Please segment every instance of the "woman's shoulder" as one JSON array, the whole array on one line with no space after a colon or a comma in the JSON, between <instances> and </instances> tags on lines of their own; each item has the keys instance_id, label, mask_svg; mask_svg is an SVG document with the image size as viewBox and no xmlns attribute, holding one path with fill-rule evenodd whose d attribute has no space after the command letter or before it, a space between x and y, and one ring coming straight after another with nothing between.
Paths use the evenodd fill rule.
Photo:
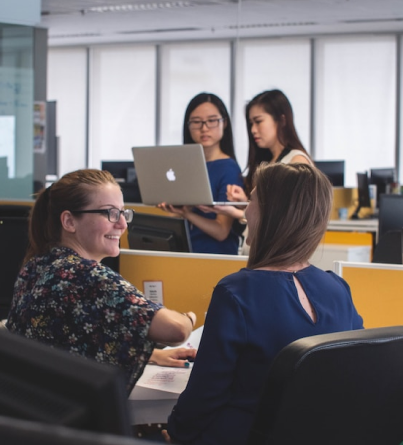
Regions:
<instances>
[{"instance_id":1,"label":"woman's shoulder","mask_svg":"<svg viewBox=\"0 0 403 445\"><path fill-rule=\"evenodd\" d=\"M207 165L210 180L217 181L218 183L229 184L235 184L243 186L243 182L242 173L240 168L238 164L234 159L230 158L226 158L224 159L220 159L213 161L208 162Z\"/></svg>"},{"instance_id":2,"label":"woman's shoulder","mask_svg":"<svg viewBox=\"0 0 403 445\"><path fill-rule=\"evenodd\" d=\"M105 283L112 281L126 281L119 274L104 264L95 260L87 259L82 257L72 249L64 247L59 247L52 249L49 259L51 263L51 267L58 273L65 273L62 271L74 271L73 276L81 280L85 279L88 283L101 282Z\"/></svg>"},{"instance_id":3,"label":"woman's shoulder","mask_svg":"<svg viewBox=\"0 0 403 445\"><path fill-rule=\"evenodd\" d=\"M232 158L228 157L224 158L222 158L210 161L207 162L207 166L211 168L217 169L221 169L225 168L229 169L229 168L241 170L240 169L238 162Z\"/></svg>"},{"instance_id":4,"label":"woman's shoulder","mask_svg":"<svg viewBox=\"0 0 403 445\"><path fill-rule=\"evenodd\" d=\"M218 282L217 286L221 286L231 290L242 288L246 287L250 289L252 288L261 286L263 282L267 283L269 281L274 277L271 274L259 273L259 271L245 267L240 269L239 271L228 275L223 278Z\"/></svg>"},{"instance_id":5,"label":"woman's shoulder","mask_svg":"<svg viewBox=\"0 0 403 445\"><path fill-rule=\"evenodd\" d=\"M313 165L312 161L310 157L305 151L298 149L291 149L287 154L287 155L282 158L280 162L284 164L290 164L294 157L300 156L308 160L309 164Z\"/></svg>"}]
</instances>

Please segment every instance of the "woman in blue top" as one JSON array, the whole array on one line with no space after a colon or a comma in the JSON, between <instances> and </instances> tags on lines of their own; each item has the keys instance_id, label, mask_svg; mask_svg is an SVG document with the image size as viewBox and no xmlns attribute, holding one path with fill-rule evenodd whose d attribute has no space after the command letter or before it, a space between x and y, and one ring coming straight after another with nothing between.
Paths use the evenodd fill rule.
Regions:
<instances>
[{"instance_id":1,"label":"woman in blue top","mask_svg":"<svg viewBox=\"0 0 403 445\"><path fill-rule=\"evenodd\" d=\"M251 248L247 267L221 280L215 288L209 308L199 349L189 381L170 416L165 434L167 442L197 445L237 445L246 444L261 390L266 378L270 364L283 347L299 338L326 333L363 328L363 321L355 309L348 284L332 272L326 272L310 265L308 261L325 233L332 205L332 186L326 177L316 168L306 164L275 164L258 166L246 215L249 228L247 241Z\"/></svg>"},{"instance_id":2,"label":"woman in blue top","mask_svg":"<svg viewBox=\"0 0 403 445\"><path fill-rule=\"evenodd\" d=\"M227 185L232 184L243 186L241 171L235 157L231 123L226 107L220 98L210 93L200 93L191 100L186 109L183 128L183 143L197 143L203 146L214 201L226 201ZM233 228L233 217L226 215L218 215L212 211L207 212L205 207L198 208L189 206L179 208L167 205L161 203L160 208L182 216L190 222L190 233L193 252L203 253L238 254L239 238Z\"/></svg>"}]
</instances>

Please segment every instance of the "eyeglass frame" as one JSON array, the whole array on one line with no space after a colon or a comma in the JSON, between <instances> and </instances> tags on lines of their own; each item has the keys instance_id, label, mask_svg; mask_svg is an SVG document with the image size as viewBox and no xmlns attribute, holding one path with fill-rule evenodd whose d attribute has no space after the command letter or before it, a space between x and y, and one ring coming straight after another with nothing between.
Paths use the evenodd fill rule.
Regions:
<instances>
[{"instance_id":1,"label":"eyeglass frame","mask_svg":"<svg viewBox=\"0 0 403 445\"><path fill-rule=\"evenodd\" d=\"M111 209L78 210L71 210L70 212L74 214L74 213L79 214L90 213L97 214L95 213L108 215L108 221L112 223L116 223L120 220L120 216L123 214L124 218L127 223L131 223L133 220L134 212L132 209L128 209L120 210L116 208L109 208ZM119 218L114 221L111 220L111 211L118 211L119 213ZM130 215L131 216L126 216L126 215Z\"/></svg>"},{"instance_id":2,"label":"eyeglass frame","mask_svg":"<svg viewBox=\"0 0 403 445\"><path fill-rule=\"evenodd\" d=\"M187 123L189 129L201 130L202 129L204 125L209 129L218 128L219 126L219 122L221 121L223 122L227 119L224 117L219 117L221 118L208 119L204 121L202 120L193 120L195 121L189 120ZM201 125L197 128L191 128L191 125L197 123ZM209 121L211 124L211 121L215 121L217 124L214 126L209 126L208 123Z\"/></svg>"}]
</instances>

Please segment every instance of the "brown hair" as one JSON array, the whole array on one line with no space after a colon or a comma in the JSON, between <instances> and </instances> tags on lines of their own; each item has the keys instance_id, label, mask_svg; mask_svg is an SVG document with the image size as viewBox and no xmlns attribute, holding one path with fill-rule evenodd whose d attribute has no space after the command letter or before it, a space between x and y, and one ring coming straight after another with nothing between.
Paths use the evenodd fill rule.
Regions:
<instances>
[{"instance_id":1,"label":"brown hair","mask_svg":"<svg viewBox=\"0 0 403 445\"><path fill-rule=\"evenodd\" d=\"M284 267L309 260L322 238L326 230L331 211L333 194L332 187L327 177L316 168L306 164L266 164L257 168L254 179L258 204L259 218L255 235L252 240L248 263L248 268L256 268L268 266Z\"/></svg>"},{"instance_id":2,"label":"brown hair","mask_svg":"<svg viewBox=\"0 0 403 445\"><path fill-rule=\"evenodd\" d=\"M66 174L56 182L49 187L41 190L38 194L33 208L30 215L29 232L29 246L24 260L24 264L35 255L42 255L48 252L61 241L62 228L60 218L61 213L66 210L72 211L81 209L89 204L91 192L94 188L111 183L119 186L112 175L108 172L94 169L83 169L72 172Z\"/></svg>"}]
</instances>

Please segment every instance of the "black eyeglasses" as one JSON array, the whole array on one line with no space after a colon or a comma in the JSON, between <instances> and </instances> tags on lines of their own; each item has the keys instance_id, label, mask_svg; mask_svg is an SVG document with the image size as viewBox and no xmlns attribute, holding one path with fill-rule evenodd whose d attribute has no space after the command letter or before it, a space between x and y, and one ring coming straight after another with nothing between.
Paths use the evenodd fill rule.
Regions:
<instances>
[{"instance_id":1,"label":"black eyeglasses","mask_svg":"<svg viewBox=\"0 0 403 445\"><path fill-rule=\"evenodd\" d=\"M207 128L210 129L218 127L220 122L225 120L225 118L220 117L222 118L209 119L205 121L199 120L192 120L187 122L189 129L193 130L195 129L199 130L202 129L203 125L206 125Z\"/></svg>"},{"instance_id":2,"label":"black eyeglasses","mask_svg":"<svg viewBox=\"0 0 403 445\"><path fill-rule=\"evenodd\" d=\"M123 214L124 217L127 223L128 223L132 222L134 213L135 212L131 209L120 210L116 208L112 208L108 209L88 210L81 210L71 211L71 213L81 214L84 213L96 213L108 215L108 219L111 223L115 223L119 221L121 215Z\"/></svg>"}]
</instances>

